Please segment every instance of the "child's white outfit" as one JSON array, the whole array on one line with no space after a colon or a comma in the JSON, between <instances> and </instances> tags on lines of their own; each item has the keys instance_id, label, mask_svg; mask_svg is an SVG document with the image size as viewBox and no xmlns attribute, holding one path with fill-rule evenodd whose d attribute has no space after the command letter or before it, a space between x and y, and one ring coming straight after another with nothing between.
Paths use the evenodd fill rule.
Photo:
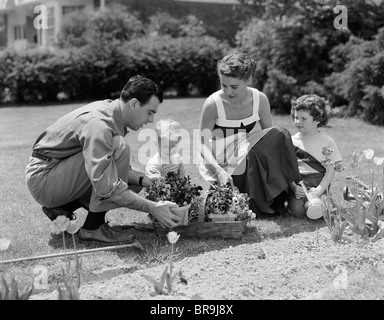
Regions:
<instances>
[{"instance_id":1,"label":"child's white outfit","mask_svg":"<svg viewBox=\"0 0 384 320\"><path fill-rule=\"evenodd\" d=\"M174 154L170 157L161 157L158 151L148 162L145 169L145 174L151 179L158 179L162 177L165 177L168 172L179 172L182 177L186 176L185 175L185 169L183 164L181 161L181 157L179 153Z\"/></svg>"},{"instance_id":2,"label":"child's white outfit","mask_svg":"<svg viewBox=\"0 0 384 320\"><path fill-rule=\"evenodd\" d=\"M306 136L299 132L292 136L292 141L298 156L298 168L305 185L309 188L318 186L323 178L326 170L320 163L326 158L322 153L322 148L326 147L334 151L327 157L334 163L342 161L341 155L333 138L322 132L315 135ZM288 209L291 214L299 218L303 218L306 214L305 203L307 202L307 198L297 199L292 191L289 197L288 204Z\"/></svg>"}]
</instances>

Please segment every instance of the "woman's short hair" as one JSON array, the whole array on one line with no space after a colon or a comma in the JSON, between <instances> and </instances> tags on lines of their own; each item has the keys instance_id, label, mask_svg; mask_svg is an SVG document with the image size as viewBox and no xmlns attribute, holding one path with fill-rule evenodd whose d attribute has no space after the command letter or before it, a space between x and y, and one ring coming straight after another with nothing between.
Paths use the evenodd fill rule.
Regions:
<instances>
[{"instance_id":1,"label":"woman's short hair","mask_svg":"<svg viewBox=\"0 0 384 320\"><path fill-rule=\"evenodd\" d=\"M315 94L307 94L302 96L295 100L291 100L291 115L294 119L294 111L303 111L307 112L312 116L314 121L319 121L318 127L325 126L328 122L328 115L326 103L325 99Z\"/></svg>"},{"instance_id":2,"label":"woman's short hair","mask_svg":"<svg viewBox=\"0 0 384 320\"><path fill-rule=\"evenodd\" d=\"M234 54L230 54L225 56L225 57L218 61L217 66L217 71L219 75L223 75L241 80L246 81L253 78L257 65L254 59L253 59L248 55L244 53L236 53Z\"/></svg>"},{"instance_id":3,"label":"woman's short hair","mask_svg":"<svg viewBox=\"0 0 384 320\"><path fill-rule=\"evenodd\" d=\"M138 75L130 78L124 87L120 95L120 97L124 103L125 103L134 98L136 98L140 103L142 105L146 104L153 97L151 96L156 96L161 104L163 101L163 92L161 88L152 80Z\"/></svg>"}]
</instances>

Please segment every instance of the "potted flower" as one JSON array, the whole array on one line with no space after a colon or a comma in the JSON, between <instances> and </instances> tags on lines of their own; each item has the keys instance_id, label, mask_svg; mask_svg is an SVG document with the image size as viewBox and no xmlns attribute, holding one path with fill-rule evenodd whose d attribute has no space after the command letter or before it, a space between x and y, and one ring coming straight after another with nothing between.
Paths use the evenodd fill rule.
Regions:
<instances>
[{"instance_id":1,"label":"potted flower","mask_svg":"<svg viewBox=\"0 0 384 320\"><path fill-rule=\"evenodd\" d=\"M208 191L205 203L205 210L206 220L215 222L226 221L242 221L248 219L254 219L256 215L249 208L249 198L248 194L239 192L238 188L232 187L228 183L224 186L216 184Z\"/></svg>"},{"instance_id":2,"label":"potted flower","mask_svg":"<svg viewBox=\"0 0 384 320\"><path fill-rule=\"evenodd\" d=\"M190 176L185 177L179 174L179 172L168 172L165 177L154 182L151 186L146 188L146 198L155 202L163 200L164 201L171 201L176 203L180 207L176 209L171 210L184 218L182 224L187 226L189 218L189 213L196 213L193 211L198 211L198 204L202 189L202 187L191 183L191 179Z\"/></svg>"}]
</instances>

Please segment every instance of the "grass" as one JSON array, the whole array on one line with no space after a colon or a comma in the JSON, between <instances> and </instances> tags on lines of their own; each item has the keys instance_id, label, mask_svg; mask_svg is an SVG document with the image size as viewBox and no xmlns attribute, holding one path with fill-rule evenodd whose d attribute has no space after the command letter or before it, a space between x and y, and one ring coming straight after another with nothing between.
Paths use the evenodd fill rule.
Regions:
<instances>
[{"instance_id":1,"label":"grass","mask_svg":"<svg viewBox=\"0 0 384 320\"><path fill-rule=\"evenodd\" d=\"M31 197L25 183L25 167L28 163L34 141L44 129L61 116L84 104L66 104L68 105L0 108L0 175L1 179L0 190L0 238L12 239L9 250L0 252L0 261L63 252L61 237L53 234L53 226L41 210L41 206ZM313 221L279 217L268 219L260 219L252 223L241 240L211 239L180 239L175 257L176 261L187 256L194 256L207 251L219 249L244 243L249 243L291 235L298 232L313 231L326 225L323 221ZM331 119L329 125L321 130L332 136L336 141L347 168L344 172L337 174L332 184L332 191L336 201L342 201L342 190L346 183L345 177L353 173L349 164L352 152L370 148L374 150L378 156L384 156L384 147L381 140L384 135L384 128L372 126L357 119ZM81 256L83 260L84 279L91 278L94 274L102 272L106 268L125 266L121 270L143 268L152 265L166 262L170 251L165 239L158 239L152 232L144 231L137 235L145 248L143 252L128 248L116 251L105 251ZM192 134L192 130L198 126L200 113L204 99L200 98L168 99L161 106L155 120L163 118L173 118ZM49 259L0 265L0 271L4 274L16 274L21 281L27 283L36 276L36 267L40 265L49 267L49 282L52 286L59 280L63 258ZM133 222L149 222L147 214L122 208L108 212L107 219L117 224L129 224ZM144 171L144 165L137 161L136 157L145 141L138 142L138 132L130 132L126 138L131 143L132 166ZM289 116L273 116L273 123L287 128L292 133L296 132ZM195 166L186 164L186 170L194 182L206 188L207 184L201 178ZM362 170L361 180L369 182L370 170ZM78 250L97 247L93 244L79 243ZM79 209L77 218L84 222L86 212ZM74 247L69 237L65 243L70 250Z\"/></svg>"}]
</instances>

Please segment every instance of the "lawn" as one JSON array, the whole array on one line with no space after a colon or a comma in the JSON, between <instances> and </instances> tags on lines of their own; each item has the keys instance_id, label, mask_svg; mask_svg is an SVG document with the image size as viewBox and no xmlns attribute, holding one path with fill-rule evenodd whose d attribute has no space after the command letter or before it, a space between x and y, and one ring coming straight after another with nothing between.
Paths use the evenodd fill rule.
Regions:
<instances>
[{"instance_id":1,"label":"lawn","mask_svg":"<svg viewBox=\"0 0 384 320\"><path fill-rule=\"evenodd\" d=\"M0 261L63 252L61 237L53 234L53 226L41 210L41 206L31 197L25 183L25 167L29 160L33 143L43 130L61 116L83 104L69 104L53 106L35 106L0 108L0 175L1 179L0 192L0 238L12 239L9 250L0 252ZM346 176L353 174L350 164L352 152L370 148L379 156L384 156L384 146L382 142L384 134L384 128L370 125L356 118L350 119L332 118L323 130L334 138L345 161L346 171L337 174L332 185L332 192L337 201L342 201L342 190L346 183ZM207 239L203 240L189 239L182 239L176 259L181 259L186 256L193 256L205 251L214 250L247 242L256 242L266 238L282 237L305 231L314 231L319 227L325 226L323 221L298 220L289 218L284 220L259 220L255 222L258 232L247 231L244 237L240 240ZM131 265L137 268L160 263L167 259L168 249L164 249L165 243L150 232L143 232L138 235L144 246L144 252L139 252L133 248L116 251L106 251L85 255L83 262L85 278L108 266ZM190 132L198 126L200 113L204 99L200 98L167 99L160 107L155 119L170 118L180 122L182 126ZM0 264L0 271L7 275L12 272L22 279L31 279L37 265L49 266L49 281L54 284L57 279L63 259L56 258L22 263ZM148 222L147 214L126 209L119 209L108 212L107 219L117 224L128 224L132 222ZM136 156L145 141L138 141L138 132L130 132L126 137L131 146L132 165L143 171L144 165L137 161ZM295 134L290 116L273 115L273 124L285 127ZM206 188L207 184L201 179L195 166L187 164L186 169L194 182ZM368 166L362 169L361 180L368 182L371 175L371 170ZM95 248L94 244L78 244L79 249ZM78 219L85 220L85 211L79 210ZM71 249L71 239L67 238L67 246Z\"/></svg>"}]
</instances>

